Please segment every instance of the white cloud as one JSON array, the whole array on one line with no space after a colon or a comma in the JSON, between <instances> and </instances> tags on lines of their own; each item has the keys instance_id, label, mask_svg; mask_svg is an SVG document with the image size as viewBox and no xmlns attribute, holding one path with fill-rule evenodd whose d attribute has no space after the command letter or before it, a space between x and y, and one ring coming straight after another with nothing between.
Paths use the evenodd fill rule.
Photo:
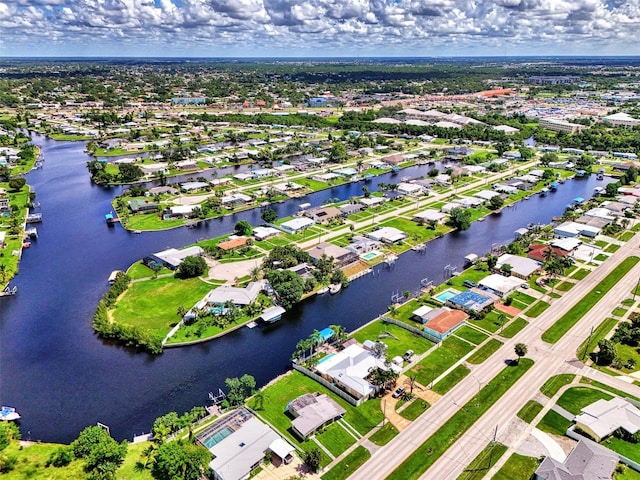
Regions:
<instances>
[{"instance_id":1,"label":"white cloud","mask_svg":"<svg viewBox=\"0 0 640 480\"><path fill-rule=\"evenodd\" d=\"M358 55L365 51L380 54L446 54L441 47L450 45L470 53L501 53L508 46L511 54L526 53L558 54L611 52L619 48L623 54L640 54L640 44L635 39L640 22L640 0L262 0L4 0L0 5L0 35L12 37L0 49L0 54L39 54L43 44L60 54L77 54L87 47L87 38L100 45L104 55L120 54L119 46L144 45L136 53L140 55L233 55L235 51L256 54L286 54L303 49L307 54L326 55L333 54ZM9 42L14 48L13 52L6 51Z\"/></svg>"}]
</instances>

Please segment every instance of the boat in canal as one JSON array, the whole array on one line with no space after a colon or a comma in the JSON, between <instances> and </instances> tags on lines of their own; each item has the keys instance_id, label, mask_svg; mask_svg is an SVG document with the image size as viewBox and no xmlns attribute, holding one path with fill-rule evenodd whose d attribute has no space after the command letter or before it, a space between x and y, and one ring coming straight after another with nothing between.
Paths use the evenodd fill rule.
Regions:
<instances>
[{"instance_id":1,"label":"boat in canal","mask_svg":"<svg viewBox=\"0 0 640 480\"><path fill-rule=\"evenodd\" d=\"M330 287L326 286L321 288L315 293L318 295L322 295L327 293L328 291L329 293L329 288Z\"/></svg>"},{"instance_id":2,"label":"boat in canal","mask_svg":"<svg viewBox=\"0 0 640 480\"><path fill-rule=\"evenodd\" d=\"M329 291L333 296L333 294L337 294L341 290L342 286L342 284L331 284L329 287Z\"/></svg>"},{"instance_id":3,"label":"boat in canal","mask_svg":"<svg viewBox=\"0 0 640 480\"><path fill-rule=\"evenodd\" d=\"M20 419L21 417L14 407L4 406L2 406L0 410L0 420L3 421L15 421Z\"/></svg>"}]
</instances>

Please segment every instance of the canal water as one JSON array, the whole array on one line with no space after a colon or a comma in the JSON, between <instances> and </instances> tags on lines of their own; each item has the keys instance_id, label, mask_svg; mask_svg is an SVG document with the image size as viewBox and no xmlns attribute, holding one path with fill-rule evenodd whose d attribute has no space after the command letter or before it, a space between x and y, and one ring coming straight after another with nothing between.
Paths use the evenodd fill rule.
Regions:
<instances>
[{"instance_id":1,"label":"canal water","mask_svg":"<svg viewBox=\"0 0 640 480\"><path fill-rule=\"evenodd\" d=\"M219 339L192 347L168 350L156 357L103 342L92 333L91 321L95 306L107 287L107 277L113 269L124 269L147 254L169 247L178 247L231 231L238 220L247 220L255 225L261 223L258 209L207 222L203 227L133 235L119 227L107 229L103 215L111 210L110 201L121 189L97 187L91 183L85 166L88 159L82 142L57 142L34 134L34 141L44 147L45 167L29 173L29 182L37 193L44 219L38 226L39 238L23 255L19 274L12 283L20 288L16 298L0 298L0 403L16 407L23 416L22 429L24 439L67 442L75 438L83 427L100 422L109 425L115 438L128 438L149 430L155 418L170 411L182 412L208 401L208 392L224 387L224 378L250 373L260 386L289 369L289 358L298 340L330 324L341 324L351 331L385 311L394 293L418 289L420 280L427 277L437 284L444 280L443 269L447 263L462 268L464 255L485 253L495 243L505 243L513 239L515 230L530 223L546 223L576 197L590 197L595 186L604 185L593 178L565 182L556 192L543 197L536 196L472 226L468 231L453 233L429 243L425 254L409 252L401 256L393 268L377 266L374 273L355 281L339 295L315 297L296 306L272 327L239 330ZM293 214L301 203L321 204L323 200L361 195L362 183L353 183L275 205L280 216ZM397 182L401 177L424 175L433 166L420 166L407 169L394 177L389 174L373 179L368 185L374 191L379 182Z\"/></svg>"}]
</instances>

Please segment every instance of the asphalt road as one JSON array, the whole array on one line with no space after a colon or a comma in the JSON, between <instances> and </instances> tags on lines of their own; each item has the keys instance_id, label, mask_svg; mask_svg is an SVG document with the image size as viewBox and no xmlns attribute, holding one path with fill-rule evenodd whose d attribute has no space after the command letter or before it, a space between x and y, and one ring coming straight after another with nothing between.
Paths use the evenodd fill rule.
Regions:
<instances>
[{"instance_id":1,"label":"asphalt road","mask_svg":"<svg viewBox=\"0 0 640 480\"><path fill-rule=\"evenodd\" d=\"M353 480L372 480L385 478L466 403L476 394L481 387L497 375L505 366L504 360L514 358L514 347L516 343L525 343L528 347L528 357L536 361L534 366L463 435L421 478L442 480L456 479L491 439L496 426L506 426L509 421L550 376L554 375L567 360L575 360L576 349L589 334L592 327L596 327L623 299L628 297L640 277L640 263L636 266L612 289L556 344L550 345L541 340L540 335L559 318L568 311L588 292L611 272L625 258L632 255L639 255L640 235L636 235L606 261L561 298L554 301L548 309L513 338L505 340L504 345L488 360L474 368L470 374L444 396L424 414L398 435L388 444L374 453L369 460L349 478ZM629 385L625 390L640 395L640 387Z\"/></svg>"}]
</instances>

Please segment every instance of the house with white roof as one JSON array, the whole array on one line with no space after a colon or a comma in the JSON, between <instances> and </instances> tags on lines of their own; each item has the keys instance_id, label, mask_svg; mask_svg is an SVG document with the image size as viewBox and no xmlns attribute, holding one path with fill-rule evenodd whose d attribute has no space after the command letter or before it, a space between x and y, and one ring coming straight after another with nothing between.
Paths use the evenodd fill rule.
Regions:
<instances>
[{"instance_id":1,"label":"house with white roof","mask_svg":"<svg viewBox=\"0 0 640 480\"><path fill-rule=\"evenodd\" d=\"M337 385L356 399L366 399L375 395L377 388L366 379L372 370L376 368L387 369L383 358L378 358L358 344L352 344L341 351L336 353L332 356L323 358L321 362L316 366L316 370L324 379Z\"/></svg>"},{"instance_id":2,"label":"house with white roof","mask_svg":"<svg viewBox=\"0 0 640 480\"><path fill-rule=\"evenodd\" d=\"M434 209L427 209L414 215L413 221L420 222L427 222L434 221L439 223L443 223L447 216L447 215Z\"/></svg>"},{"instance_id":3,"label":"house with white roof","mask_svg":"<svg viewBox=\"0 0 640 480\"><path fill-rule=\"evenodd\" d=\"M305 217L298 217L291 220L285 222L278 226L284 232L292 234L296 234L314 225L315 223L312 219Z\"/></svg>"},{"instance_id":4,"label":"house with white roof","mask_svg":"<svg viewBox=\"0 0 640 480\"><path fill-rule=\"evenodd\" d=\"M512 276L508 277L498 274L491 274L478 282L479 287L495 294L501 297L503 297L514 291L524 283L523 280Z\"/></svg>"},{"instance_id":5,"label":"house with white roof","mask_svg":"<svg viewBox=\"0 0 640 480\"><path fill-rule=\"evenodd\" d=\"M541 264L533 259L510 254L503 254L498 258L495 269L500 270L502 266L506 264L511 266L510 274L514 276L524 279L527 279L541 268Z\"/></svg>"},{"instance_id":6,"label":"house with white roof","mask_svg":"<svg viewBox=\"0 0 640 480\"><path fill-rule=\"evenodd\" d=\"M413 183L404 182L400 182L397 186L397 192L401 194L409 195L414 196L421 196L427 194L425 187L421 185Z\"/></svg>"},{"instance_id":7,"label":"house with white roof","mask_svg":"<svg viewBox=\"0 0 640 480\"><path fill-rule=\"evenodd\" d=\"M370 239L389 244L401 242L409 236L404 232L394 227L382 227L378 229L371 232L367 235Z\"/></svg>"},{"instance_id":8,"label":"house with white roof","mask_svg":"<svg viewBox=\"0 0 640 480\"><path fill-rule=\"evenodd\" d=\"M609 400L600 399L593 403L582 409L581 413L575 417L575 421L576 427L586 433L595 440L599 442L611 435L619 429L622 429L631 435L635 434L640 431L640 409L629 402L621 398L616 397Z\"/></svg>"}]
</instances>

